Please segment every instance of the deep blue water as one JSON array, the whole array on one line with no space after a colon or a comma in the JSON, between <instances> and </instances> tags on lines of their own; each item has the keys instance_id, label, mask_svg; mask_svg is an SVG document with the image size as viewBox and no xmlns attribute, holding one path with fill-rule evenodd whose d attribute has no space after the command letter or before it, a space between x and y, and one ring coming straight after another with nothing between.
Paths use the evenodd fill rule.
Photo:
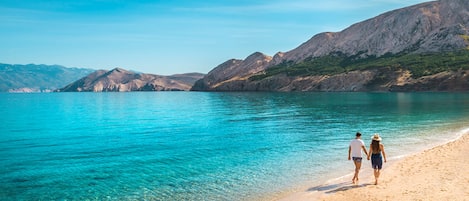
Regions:
<instances>
[{"instance_id":1,"label":"deep blue water","mask_svg":"<svg viewBox=\"0 0 469 201\"><path fill-rule=\"evenodd\" d=\"M451 139L461 130L469 127L469 93L208 93L186 92L158 92L154 93L60 93L16 94L0 93L0 200L249 200L270 195L305 184L319 184L328 179L350 173L353 169L346 159L349 140L353 138L356 131L362 131L366 143L373 133L381 133L390 158L406 154L431 144Z\"/></svg>"}]
</instances>

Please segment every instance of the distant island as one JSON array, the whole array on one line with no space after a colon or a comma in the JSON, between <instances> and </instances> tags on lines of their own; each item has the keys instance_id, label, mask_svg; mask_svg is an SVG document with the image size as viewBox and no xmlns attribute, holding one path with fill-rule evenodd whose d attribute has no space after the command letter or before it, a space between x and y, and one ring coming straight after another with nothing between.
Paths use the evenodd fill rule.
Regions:
<instances>
[{"instance_id":1,"label":"distant island","mask_svg":"<svg viewBox=\"0 0 469 201\"><path fill-rule=\"evenodd\" d=\"M0 64L0 92L51 92L87 75L95 71L94 69L78 68L69 68L58 65L43 65L29 64L25 65L13 64Z\"/></svg>"},{"instance_id":2,"label":"distant island","mask_svg":"<svg viewBox=\"0 0 469 201\"><path fill-rule=\"evenodd\" d=\"M180 74L169 76L164 76L132 72L121 68L116 68L110 71L100 70L95 72L56 91L59 92L119 92L142 91L188 91L197 80L202 78L205 74L197 73Z\"/></svg>"},{"instance_id":3,"label":"distant island","mask_svg":"<svg viewBox=\"0 0 469 201\"><path fill-rule=\"evenodd\" d=\"M205 74L197 73L178 74L169 76L164 76L142 73L138 73L120 68L116 68L109 71L105 70L97 70L82 68L69 68L57 65L42 65L30 64L26 65L0 64L0 92L22 93L45 92L114 92L137 91L188 91L196 81L202 78Z\"/></svg>"}]
</instances>

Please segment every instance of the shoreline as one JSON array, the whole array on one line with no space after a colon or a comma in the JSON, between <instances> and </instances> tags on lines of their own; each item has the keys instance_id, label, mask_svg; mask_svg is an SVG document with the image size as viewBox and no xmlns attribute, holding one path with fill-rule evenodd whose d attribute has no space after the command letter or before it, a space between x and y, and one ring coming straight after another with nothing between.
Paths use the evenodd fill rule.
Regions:
<instances>
[{"instance_id":1,"label":"shoreline","mask_svg":"<svg viewBox=\"0 0 469 201\"><path fill-rule=\"evenodd\" d=\"M469 183L469 156L465 155L469 152L469 128L460 130L455 136L455 138L440 142L414 153L405 154L401 156L388 158L388 162L384 165L378 185L374 185L374 179L371 167L369 167L369 161L365 161L360 172L360 183L355 185L350 182L353 173L347 174L340 177L331 179L320 185L307 187L295 192L286 192L272 200L286 201L319 200L327 201L350 200L462 200L469 200L469 189L465 190L465 186ZM458 190L455 193L455 186Z\"/></svg>"}]
</instances>

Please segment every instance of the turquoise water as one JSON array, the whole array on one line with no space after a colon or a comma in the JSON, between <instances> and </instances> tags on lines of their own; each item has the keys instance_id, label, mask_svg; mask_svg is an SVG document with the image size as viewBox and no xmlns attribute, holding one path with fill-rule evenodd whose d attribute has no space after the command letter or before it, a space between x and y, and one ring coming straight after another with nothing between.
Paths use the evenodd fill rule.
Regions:
<instances>
[{"instance_id":1,"label":"turquoise water","mask_svg":"<svg viewBox=\"0 0 469 201\"><path fill-rule=\"evenodd\" d=\"M348 143L357 131L362 131L366 143L375 131L381 134L390 157L398 157L434 143L440 143L456 137L457 132L468 127L469 93L208 93L186 92L160 92L156 93L90 93L0 94L0 200L246 200L261 198L303 185L315 185L334 177L350 173L354 169L347 159Z\"/></svg>"}]
</instances>

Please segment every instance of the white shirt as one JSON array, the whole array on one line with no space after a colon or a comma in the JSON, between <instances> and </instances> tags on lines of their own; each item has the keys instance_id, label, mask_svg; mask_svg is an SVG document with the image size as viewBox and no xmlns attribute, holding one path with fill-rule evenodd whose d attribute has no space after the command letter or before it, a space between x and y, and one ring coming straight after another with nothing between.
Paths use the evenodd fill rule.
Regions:
<instances>
[{"instance_id":1,"label":"white shirt","mask_svg":"<svg viewBox=\"0 0 469 201\"><path fill-rule=\"evenodd\" d=\"M351 157L362 157L362 146L364 146L364 142L360 139L354 139L350 142L351 152Z\"/></svg>"}]
</instances>

